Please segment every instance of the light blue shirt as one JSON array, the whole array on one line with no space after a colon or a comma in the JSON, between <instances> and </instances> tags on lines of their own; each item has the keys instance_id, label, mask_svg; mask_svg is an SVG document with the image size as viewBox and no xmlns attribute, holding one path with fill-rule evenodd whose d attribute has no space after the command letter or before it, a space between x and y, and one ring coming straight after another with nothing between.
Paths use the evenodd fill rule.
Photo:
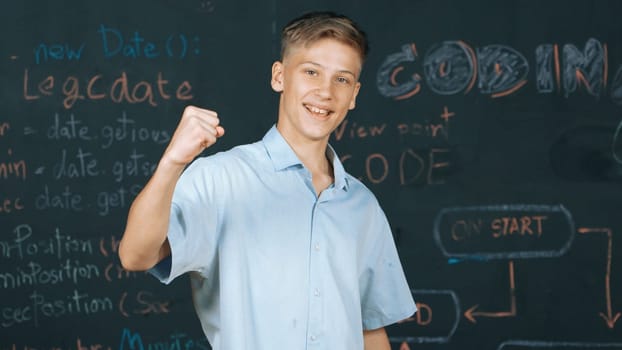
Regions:
<instances>
[{"instance_id":1,"label":"light blue shirt","mask_svg":"<svg viewBox=\"0 0 622 350\"><path fill-rule=\"evenodd\" d=\"M411 316L416 310L393 240L388 222L373 194L361 183L346 172L332 148L328 147L327 154L334 168L335 183L317 196L309 173L276 128L272 127L262 141L196 160L183 174L175 189L168 236L172 252L170 261L161 263L150 271L166 284L185 272L190 272L195 306L204 331L214 350L287 350L308 349L344 350L363 349L363 330L382 327Z\"/></svg>"}]
</instances>

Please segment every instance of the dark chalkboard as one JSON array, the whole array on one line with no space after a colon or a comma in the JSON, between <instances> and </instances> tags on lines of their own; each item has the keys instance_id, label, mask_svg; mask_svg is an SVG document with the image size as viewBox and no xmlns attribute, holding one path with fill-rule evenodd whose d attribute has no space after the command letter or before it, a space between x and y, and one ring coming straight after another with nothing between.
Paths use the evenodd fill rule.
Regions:
<instances>
[{"instance_id":1,"label":"dark chalkboard","mask_svg":"<svg viewBox=\"0 0 622 350\"><path fill-rule=\"evenodd\" d=\"M328 9L349 14L368 31L372 49L361 79L363 86L356 108L334 134L331 140L349 172L363 181L377 195L391 223L405 271L420 311L414 318L387 328L394 349L622 349L622 252L622 134L622 3L618 1L355 1L297 1L143 0L130 2L28 1L4 3L0 12L1 43L0 72L0 350L209 349L192 308L187 278L164 287L148 274L122 271L116 252L131 201L150 176L186 105L194 104L218 111L227 134L210 152L258 140L276 120L277 95L269 88L270 66L279 54L279 30L289 19L311 9Z\"/></svg>"}]
</instances>

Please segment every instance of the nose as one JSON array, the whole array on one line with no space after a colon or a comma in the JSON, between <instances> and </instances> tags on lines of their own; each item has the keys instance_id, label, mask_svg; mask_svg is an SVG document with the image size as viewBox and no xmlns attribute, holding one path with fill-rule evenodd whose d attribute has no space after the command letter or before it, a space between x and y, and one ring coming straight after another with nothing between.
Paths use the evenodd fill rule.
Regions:
<instances>
[{"instance_id":1,"label":"nose","mask_svg":"<svg viewBox=\"0 0 622 350\"><path fill-rule=\"evenodd\" d=\"M324 99L331 99L333 95L333 86L332 81L330 77L325 77L319 81L316 87L316 94L320 97Z\"/></svg>"}]
</instances>

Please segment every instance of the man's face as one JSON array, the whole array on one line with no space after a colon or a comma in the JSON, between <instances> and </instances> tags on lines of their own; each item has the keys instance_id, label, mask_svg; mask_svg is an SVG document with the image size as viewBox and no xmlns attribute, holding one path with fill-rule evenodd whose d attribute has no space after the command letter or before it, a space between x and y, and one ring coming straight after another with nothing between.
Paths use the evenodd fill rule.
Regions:
<instances>
[{"instance_id":1,"label":"man's face","mask_svg":"<svg viewBox=\"0 0 622 350\"><path fill-rule=\"evenodd\" d=\"M356 97L360 88L359 78L362 62L359 54L354 48L333 39L322 39L306 47L300 46L291 48L282 62L275 62L272 68L272 78L271 85L275 91L281 92L277 128L289 142L304 143L323 140L327 141L331 133L344 119L348 111L354 108Z\"/></svg>"}]
</instances>

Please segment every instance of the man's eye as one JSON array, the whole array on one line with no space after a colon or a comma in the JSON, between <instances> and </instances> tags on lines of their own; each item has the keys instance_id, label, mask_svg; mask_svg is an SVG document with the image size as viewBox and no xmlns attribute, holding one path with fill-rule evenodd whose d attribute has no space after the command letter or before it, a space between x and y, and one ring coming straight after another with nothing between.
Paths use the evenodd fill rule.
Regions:
<instances>
[{"instance_id":1,"label":"man's eye","mask_svg":"<svg viewBox=\"0 0 622 350\"><path fill-rule=\"evenodd\" d=\"M307 70L304 72L308 75L315 76L317 75L317 72L313 70Z\"/></svg>"},{"instance_id":2,"label":"man's eye","mask_svg":"<svg viewBox=\"0 0 622 350\"><path fill-rule=\"evenodd\" d=\"M342 77L338 77L337 80L339 83L348 84L349 84L350 80L348 78Z\"/></svg>"}]
</instances>

